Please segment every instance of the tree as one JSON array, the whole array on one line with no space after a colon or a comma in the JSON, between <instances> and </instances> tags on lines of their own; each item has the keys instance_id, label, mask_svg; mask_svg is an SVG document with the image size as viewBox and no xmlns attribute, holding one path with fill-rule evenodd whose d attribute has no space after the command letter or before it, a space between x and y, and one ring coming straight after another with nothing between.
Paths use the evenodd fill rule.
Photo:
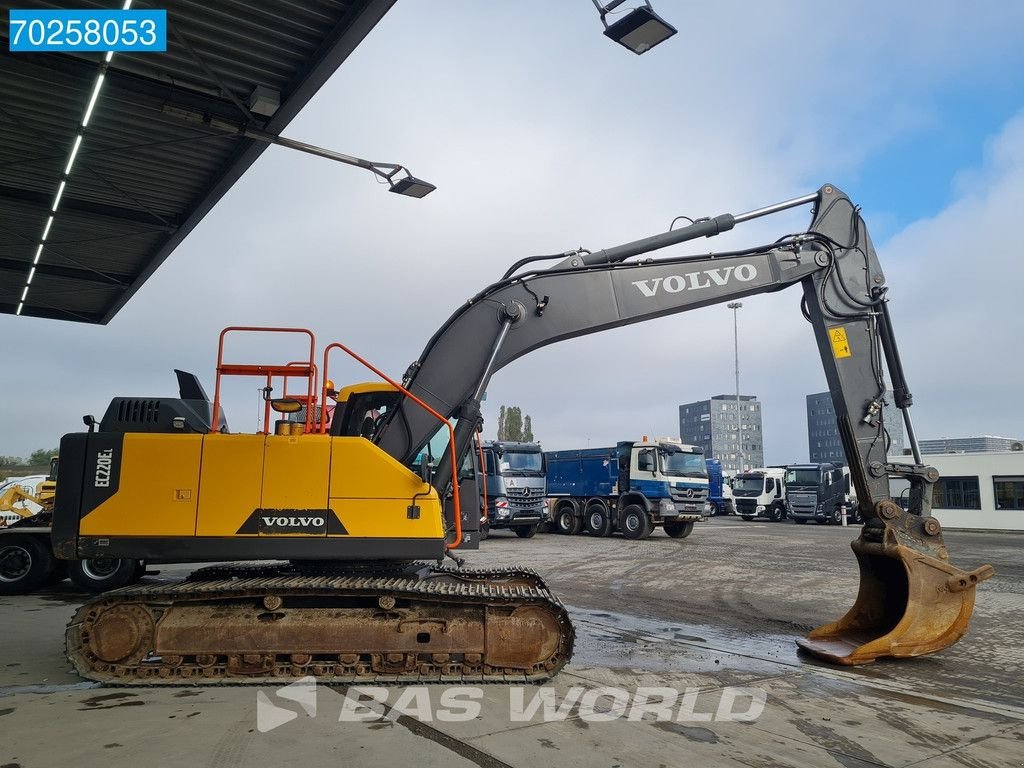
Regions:
<instances>
[{"instance_id":1,"label":"tree","mask_svg":"<svg viewBox=\"0 0 1024 768\"><path fill-rule=\"evenodd\" d=\"M54 448L55 449L40 449L35 451L29 456L28 463L31 466L35 466L48 465L52 456L56 455L58 453L58 449Z\"/></svg>"},{"instance_id":2,"label":"tree","mask_svg":"<svg viewBox=\"0 0 1024 768\"><path fill-rule=\"evenodd\" d=\"M522 418L521 409L517 406L510 406L506 411L505 431L506 435L503 439L517 442L522 440Z\"/></svg>"},{"instance_id":3,"label":"tree","mask_svg":"<svg viewBox=\"0 0 1024 768\"><path fill-rule=\"evenodd\" d=\"M524 416L520 407L516 406L501 406L499 410L497 439L502 441L523 442L532 442L534 438L532 428L532 421L529 415Z\"/></svg>"},{"instance_id":4,"label":"tree","mask_svg":"<svg viewBox=\"0 0 1024 768\"><path fill-rule=\"evenodd\" d=\"M13 456L0 456L0 468L23 466L24 462L21 457Z\"/></svg>"}]
</instances>

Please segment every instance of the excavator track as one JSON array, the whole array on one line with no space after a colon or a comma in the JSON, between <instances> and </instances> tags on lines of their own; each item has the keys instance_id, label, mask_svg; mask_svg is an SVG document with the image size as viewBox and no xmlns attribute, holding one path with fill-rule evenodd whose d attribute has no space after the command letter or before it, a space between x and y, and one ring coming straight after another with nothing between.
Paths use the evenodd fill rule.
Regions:
<instances>
[{"instance_id":1,"label":"excavator track","mask_svg":"<svg viewBox=\"0 0 1024 768\"><path fill-rule=\"evenodd\" d=\"M186 581L169 585L130 587L108 593L80 607L66 629L68 659L82 676L107 684L150 685L279 683L291 677L313 675L325 683L541 682L555 675L571 658L575 633L566 611L537 574L527 569L447 569L411 563L401 568L342 570L312 574L300 565L261 566L251 565L212 566L193 573Z\"/></svg>"}]
</instances>

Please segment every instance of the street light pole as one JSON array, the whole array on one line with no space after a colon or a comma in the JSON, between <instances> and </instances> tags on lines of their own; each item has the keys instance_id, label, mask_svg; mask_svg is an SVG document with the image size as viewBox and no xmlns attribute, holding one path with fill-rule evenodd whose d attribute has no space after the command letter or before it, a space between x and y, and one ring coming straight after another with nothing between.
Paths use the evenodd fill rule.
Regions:
<instances>
[{"instance_id":1,"label":"street light pole","mask_svg":"<svg viewBox=\"0 0 1024 768\"><path fill-rule=\"evenodd\" d=\"M742 425L740 401L739 372L738 343L738 309L742 308L742 302L732 302L727 304L727 308L732 309L734 314L734 341L735 363L735 382L737 425L737 443L739 460L738 467L738 472L744 471L743 462L742 433Z\"/></svg>"}]
</instances>

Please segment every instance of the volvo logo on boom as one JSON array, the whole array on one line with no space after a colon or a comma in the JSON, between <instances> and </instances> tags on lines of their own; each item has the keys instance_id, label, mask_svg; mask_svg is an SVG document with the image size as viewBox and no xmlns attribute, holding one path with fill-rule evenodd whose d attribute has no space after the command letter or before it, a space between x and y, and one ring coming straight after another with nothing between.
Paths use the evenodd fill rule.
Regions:
<instances>
[{"instance_id":1,"label":"volvo logo on boom","mask_svg":"<svg viewBox=\"0 0 1024 768\"><path fill-rule=\"evenodd\" d=\"M757 269L753 264L746 263L737 265L710 269L701 271L637 281L633 282L643 296L649 298L655 297L660 292L674 294L687 290L691 291L726 285L731 281L750 282L757 278Z\"/></svg>"}]
</instances>

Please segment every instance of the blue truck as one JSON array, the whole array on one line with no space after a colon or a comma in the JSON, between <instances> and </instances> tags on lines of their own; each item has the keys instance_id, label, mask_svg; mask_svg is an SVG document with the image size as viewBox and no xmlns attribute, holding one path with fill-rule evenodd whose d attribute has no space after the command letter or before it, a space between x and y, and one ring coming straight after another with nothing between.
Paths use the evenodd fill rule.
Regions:
<instances>
[{"instance_id":1,"label":"blue truck","mask_svg":"<svg viewBox=\"0 0 1024 768\"><path fill-rule=\"evenodd\" d=\"M708 474L702 449L668 438L649 440L623 441L611 447L546 452L548 498L553 522L559 533L574 534L584 531L597 536L607 536L617 529L628 539L641 539L651 535L655 527L661 526L671 538L684 538L692 532L693 524L705 517L708 491Z\"/></svg>"},{"instance_id":2,"label":"blue truck","mask_svg":"<svg viewBox=\"0 0 1024 768\"><path fill-rule=\"evenodd\" d=\"M709 516L736 514L736 508L732 490L726 481L723 474L720 460L707 457L706 462L709 482L708 505L708 512Z\"/></svg>"}]
</instances>

